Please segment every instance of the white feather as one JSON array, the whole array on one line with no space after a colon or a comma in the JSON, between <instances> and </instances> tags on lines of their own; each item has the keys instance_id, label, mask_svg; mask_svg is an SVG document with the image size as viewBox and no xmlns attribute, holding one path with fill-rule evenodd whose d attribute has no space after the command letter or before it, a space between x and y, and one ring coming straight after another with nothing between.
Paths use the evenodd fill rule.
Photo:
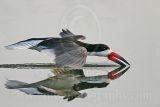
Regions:
<instances>
[{"instance_id":1,"label":"white feather","mask_svg":"<svg viewBox=\"0 0 160 107\"><path fill-rule=\"evenodd\" d=\"M41 52L49 56L50 57L55 57L55 54L54 49L45 49L41 50Z\"/></svg>"},{"instance_id":2,"label":"white feather","mask_svg":"<svg viewBox=\"0 0 160 107\"><path fill-rule=\"evenodd\" d=\"M32 47L38 44L44 40L28 40L30 41L25 40L27 41L22 41L17 43L6 46L4 46L8 49L27 49Z\"/></svg>"},{"instance_id":3,"label":"white feather","mask_svg":"<svg viewBox=\"0 0 160 107\"><path fill-rule=\"evenodd\" d=\"M105 51L97 52L88 52L87 54L90 56L105 56L109 55L112 51L113 50L103 50Z\"/></svg>"}]
</instances>

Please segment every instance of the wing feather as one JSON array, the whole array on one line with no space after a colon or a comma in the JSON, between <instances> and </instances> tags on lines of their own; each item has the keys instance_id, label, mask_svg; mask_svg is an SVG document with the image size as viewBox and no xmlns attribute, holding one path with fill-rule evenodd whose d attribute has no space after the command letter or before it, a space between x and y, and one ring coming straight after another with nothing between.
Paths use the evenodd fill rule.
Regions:
<instances>
[{"instance_id":1,"label":"wing feather","mask_svg":"<svg viewBox=\"0 0 160 107\"><path fill-rule=\"evenodd\" d=\"M72 39L77 40L81 39L82 40L86 39L86 37L82 35L76 35L72 33L72 32L67 29L66 30L62 29L62 30L63 31L58 34L63 38L68 38Z\"/></svg>"},{"instance_id":2,"label":"wing feather","mask_svg":"<svg viewBox=\"0 0 160 107\"><path fill-rule=\"evenodd\" d=\"M77 68L81 67L85 64L87 55L87 50L85 48L81 47L76 47L78 48L73 48L73 50L66 51L62 54L61 55L57 55L55 59L56 65L59 67L63 67L64 65L67 66L75 68Z\"/></svg>"},{"instance_id":3,"label":"wing feather","mask_svg":"<svg viewBox=\"0 0 160 107\"><path fill-rule=\"evenodd\" d=\"M61 31L59 34L62 38L65 37L75 36L72 32L67 29L66 30L62 29L62 33Z\"/></svg>"}]
</instances>

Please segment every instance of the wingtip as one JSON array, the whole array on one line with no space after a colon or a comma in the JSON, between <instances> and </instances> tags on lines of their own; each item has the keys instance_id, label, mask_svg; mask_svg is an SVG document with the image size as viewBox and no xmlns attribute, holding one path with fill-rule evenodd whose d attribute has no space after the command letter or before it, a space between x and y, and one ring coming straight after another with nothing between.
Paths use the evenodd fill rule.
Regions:
<instances>
[{"instance_id":1,"label":"wingtip","mask_svg":"<svg viewBox=\"0 0 160 107\"><path fill-rule=\"evenodd\" d=\"M66 29L62 29L62 32L69 32L70 33L71 32L67 27Z\"/></svg>"},{"instance_id":2,"label":"wingtip","mask_svg":"<svg viewBox=\"0 0 160 107\"><path fill-rule=\"evenodd\" d=\"M4 48L9 50L13 50L13 48L9 45L5 46L4 47Z\"/></svg>"}]
</instances>

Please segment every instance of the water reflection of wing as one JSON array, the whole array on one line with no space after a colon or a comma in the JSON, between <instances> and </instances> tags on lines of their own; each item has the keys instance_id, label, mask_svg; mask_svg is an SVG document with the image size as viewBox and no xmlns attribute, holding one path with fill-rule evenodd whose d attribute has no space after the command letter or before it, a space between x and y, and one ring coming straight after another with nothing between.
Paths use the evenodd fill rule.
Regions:
<instances>
[{"instance_id":1,"label":"water reflection of wing","mask_svg":"<svg viewBox=\"0 0 160 107\"><path fill-rule=\"evenodd\" d=\"M85 77L83 70L84 69L74 69L60 68L55 68L51 69L51 71L55 76L68 75L78 76L82 76Z\"/></svg>"}]
</instances>

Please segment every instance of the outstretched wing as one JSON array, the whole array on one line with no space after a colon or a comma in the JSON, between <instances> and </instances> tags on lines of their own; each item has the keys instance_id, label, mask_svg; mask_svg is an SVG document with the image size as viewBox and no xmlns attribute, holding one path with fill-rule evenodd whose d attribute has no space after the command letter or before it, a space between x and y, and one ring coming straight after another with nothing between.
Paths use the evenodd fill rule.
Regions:
<instances>
[{"instance_id":1,"label":"outstretched wing","mask_svg":"<svg viewBox=\"0 0 160 107\"><path fill-rule=\"evenodd\" d=\"M50 38L32 38L30 39L24 40L10 45L6 46L4 46L8 49L27 49L31 48L35 46L41 42L46 40Z\"/></svg>"}]
</instances>

